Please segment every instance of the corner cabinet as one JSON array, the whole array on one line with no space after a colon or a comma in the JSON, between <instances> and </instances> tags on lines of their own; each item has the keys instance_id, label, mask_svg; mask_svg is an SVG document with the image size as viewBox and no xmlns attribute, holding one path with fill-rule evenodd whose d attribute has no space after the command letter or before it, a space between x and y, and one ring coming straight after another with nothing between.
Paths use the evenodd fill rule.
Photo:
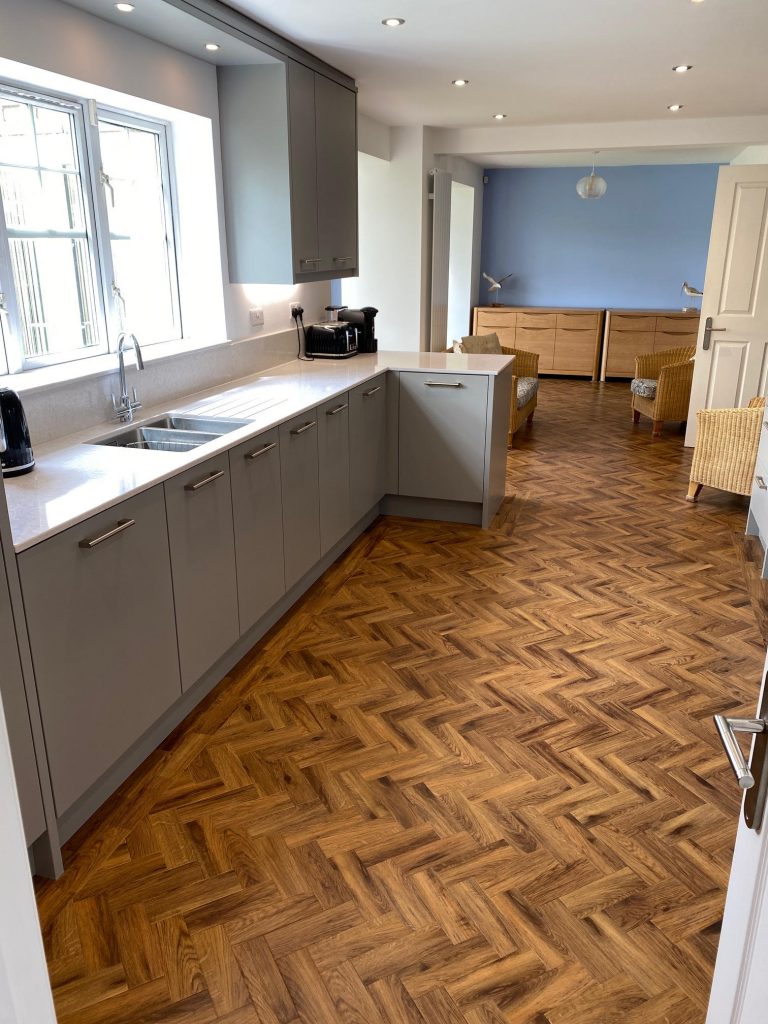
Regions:
<instances>
[{"instance_id":1,"label":"corner cabinet","mask_svg":"<svg viewBox=\"0 0 768 1024\"><path fill-rule=\"evenodd\" d=\"M350 79L347 86L292 60L248 66L218 67L221 147L230 278L231 283L296 283L353 276L357 273L358 251L356 91Z\"/></svg>"},{"instance_id":2,"label":"corner cabinet","mask_svg":"<svg viewBox=\"0 0 768 1024\"><path fill-rule=\"evenodd\" d=\"M386 372L350 391L350 447L351 505L353 522L357 522L383 497L387 489L387 429L388 425L387 376Z\"/></svg>"},{"instance_id":3,"label":"corner cabinet","mask_svg":"<svg viewBox=\"0 0 768 1024\"><path fill-rule=\"evenodd\" d=\"M62 816L181 696L164 492L160 485L20 553L18 563L47 753L57 815Z\"/></svg>"}]
</instances>

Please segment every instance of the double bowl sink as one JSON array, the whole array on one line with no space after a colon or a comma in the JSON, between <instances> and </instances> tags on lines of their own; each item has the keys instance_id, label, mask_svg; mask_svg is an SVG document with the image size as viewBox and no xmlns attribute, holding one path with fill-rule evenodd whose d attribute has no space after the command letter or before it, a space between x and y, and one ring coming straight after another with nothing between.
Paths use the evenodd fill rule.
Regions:
<instances>
[{"instance_id":1,"label":"double bowl sink","mask_svg":"<svg viewBox=\"0 0 768 1024\"><path fill-rule=\"evenodd\" d=\"M192 450L223 435L248 425L248 421L177 415L168 414L143 424L138 425L101 439L96 439L88 443L104 446L134 449L185 453Z\"/></svg>"}]
</instances>

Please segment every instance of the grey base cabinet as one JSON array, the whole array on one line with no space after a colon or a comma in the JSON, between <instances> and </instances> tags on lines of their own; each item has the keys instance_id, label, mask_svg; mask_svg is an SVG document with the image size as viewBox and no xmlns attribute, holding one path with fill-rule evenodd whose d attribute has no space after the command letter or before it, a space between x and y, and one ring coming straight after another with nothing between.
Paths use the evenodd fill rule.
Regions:
<instances>
[{"instance_id":1,"label":"grey base cabinet","mask_svg":"<svg viewBox=\"0 0 768 1024\"><path fill-rule=\"evenodd\" d=\"M317 409L318 424L319 485L321 554L326 554L353 526L350 499L350 449L349 426L349 395L342 395Z\"/></svg>"},{"instance_id":2,"label":"grey base cabinet","mask_svg":"<svg viewBox=\"0 0 768 1024\"><path fill-rule=\"evenodd\" d=\"M228 453L223 453L165 482L169 538L182 688L187 690L237 641L239 632L234 534Z\"/></svg>"},{"instance_id":3,"label":"grey base cabinet","mask_svg":"<svg viewBox=\"0 0 768 1024\"><path fill-rule=\"evenodd\" d=\"M62 815L136 742L181 695L163 486L157 486L19 554L18 561L30 643L57 815Z\"/></svg>"},{"instance_id":4,"label":"grey base cabinet","mask_svg":"<svg viewBox=\"0 0 768 1024\"><path fill-rule=\"evenodd\" d=\"M281 486L284 540L286 589L291 589L320 559L321 545L320 532L317 410L313 409L280 426Z\"/></svg>"},{"instance_id":5,"label":"grey base cabinet","mask_svg":"<svg viewBox=\"0 0 768 1024\"><path fill-rule=\"evenodd\" d=\"M274 429L231 450L229 454L237 576L240 634L247 632L285 593L283 529L281 509L281 486L279 432Z\"/></svg>"},{"instance_id":6,"label":"grey base cabinet","mask_svg":"<svg viewBox=\"0 0 768 1024\"><path fill-rule=\"evenodd\" d=\"M355 523L382 499L387 489L388 467L388 431L387 374L383 373L368 382L353 389L350 393L350 461L352 517Z\"/></svg>"},{"instance_id":7,"label":"grey base cabinet","mask_svg":"<svg viewBox=\"0 0 768 1024\"><path fill-rule=\"evenodd\" d=\"M483 502L484 480L489 377L482 375L460 374L432 374L419 371L400 371L399 436L399 491L401 495L467 502Z\"/></svg>"}]
</instances>

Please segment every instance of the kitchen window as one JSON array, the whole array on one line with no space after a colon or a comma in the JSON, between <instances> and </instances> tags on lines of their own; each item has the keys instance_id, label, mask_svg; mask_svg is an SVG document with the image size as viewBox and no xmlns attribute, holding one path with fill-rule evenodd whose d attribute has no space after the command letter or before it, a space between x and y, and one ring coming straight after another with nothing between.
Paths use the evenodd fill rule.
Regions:
<instances>
[{"instance_id":1,"label":"kitchen window","mask_svg":"<svg viewBox=\"0 0 768 1024\"><path fill-rule=\"evenodd\" d=\"M11 373L114 351L120 330L134 332L143 345L181 338L169 134L167 125L103 108L84 100L28 93L0 86L0 369Z\"/></svg>"}]
</instances>

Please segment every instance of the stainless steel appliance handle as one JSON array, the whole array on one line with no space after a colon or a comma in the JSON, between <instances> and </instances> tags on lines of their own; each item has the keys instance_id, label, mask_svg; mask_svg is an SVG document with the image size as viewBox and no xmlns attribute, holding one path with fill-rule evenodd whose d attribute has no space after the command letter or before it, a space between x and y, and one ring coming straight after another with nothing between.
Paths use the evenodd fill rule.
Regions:
<instances>
[{"instance_id":1,"label":"stainless steel appliance handle","mask_svg":"<svg viewBox=\"0 0 768 1024\"><path fill-rule=\"evenodd\" d=\"M325 411L327 416L334 416L340 413L348 408L348 403L344 403L330 410Z\"/></svg>"},{"instance_id":2,"label":"stainless steel appliance handle","mask_svg":"<svg viewBox=\"0 0 768 1024\"><path fill-rule=\"evenodd\" d=\"M447 382L429 381L425 381L424 384L429 387L438 387L461 388L464 386L461 382Z\"/></svg>"},{"instance_id":3,"label":"stainless steel appliance handle","mask_svg":"<svg viewBox=\"0 0 768 1024\"><path fill-rule=\"evenodd\" d=\"M703 348L705 351L710 349L711 345L711 334L716 333L725 332L727 328L713 328L713 319L711 316L706 318L703 339Z\"/></svg>"},{"instance_id":4,"label":"stainless steel appliance handle","mask_svg":"<svg viewBox=\"0 0 768 1024\"><path fill-rule=\"evenodd\" d=\"M349 262L352 258L353 257L333 257L333 262Z\"/></svg>"},{"instance_id":5,"label":"stainless steel appliance handle","mask_svg":"<svg viewBox=\"0 0 768 1024\"><path fill-rule=\"evenodd\" d=\"M755 481L759 489L764 490L768 490L768 487L762 475L755 475Z\"/></svg>"},{"instance_id":6,"label":"stainless steel appliance handle","mask_svg":"<svg viewBox=\"0 0 768 1024\"><path fill-rule=\"evenodd\" d=\"M290 430L291 435L300 435L314 427L316 425L315 421L309 421L301 427Z\"/></svg>"},{"instance_id":7,"label":"stainless steel appliance handle","mask_svg":"<svg viewBox=\"0 0 768 1024\"><path fill-rule=\"evenodd\" d=\"M247 460L254 460L277 447L277 443L273 442L265 445L262 448L251 451L245 454L244 457Z\"/></svg>"},{"instance_id":8,"label":"stainless steel appliance handle","mask_svg":"<svg viewBox=\"0 0 768 1024\"><path fill-rule=\"evenodd\" d=\"M195 492L201 489L219 479L225 475L224 470L220 470L214 471L205 477L193 483L186 484L184 488L186 491Z\"/></svg>"},{"instance_id":9,"label":"stainless steel appliance handle","mask_svg":"<svg viewBox=\"0 0 768 1024\"><path fill-rule=\"evenodd\" d=\"M364 391L362 397L365 398L371 397L381 390L381 386L377 386L365 392Z\"/></svg>"},{"instance_id":10,"label":"stainless steel appliance handle","mask_svg":"<svg viewBox=\"0 0 768 1024\"><path fill-rule=\"evenodd\" d=\"M85 549L92 549L109 539L121 533L135 525L135 519L124 519L118 521L116 525L111 529L102 534L92 538L86 538L79 541L78 547Z\"/></svg>"},{"instance_id":11,"label":"stainless steel appliance handle","mask_svg":"<svg viewBox=\"0 0 768 1024\"><path fill-rule=\"evenodd\" d=\"M714 722L729 761L738 781L739 786L744 789L751 789L755 784L755 780L748 766L736 739L735 732L741 732L755 734L766 732L766 722L761 719L751 719L735 718L718 715L714 715Z\"/></svg>"}]
</instances>

